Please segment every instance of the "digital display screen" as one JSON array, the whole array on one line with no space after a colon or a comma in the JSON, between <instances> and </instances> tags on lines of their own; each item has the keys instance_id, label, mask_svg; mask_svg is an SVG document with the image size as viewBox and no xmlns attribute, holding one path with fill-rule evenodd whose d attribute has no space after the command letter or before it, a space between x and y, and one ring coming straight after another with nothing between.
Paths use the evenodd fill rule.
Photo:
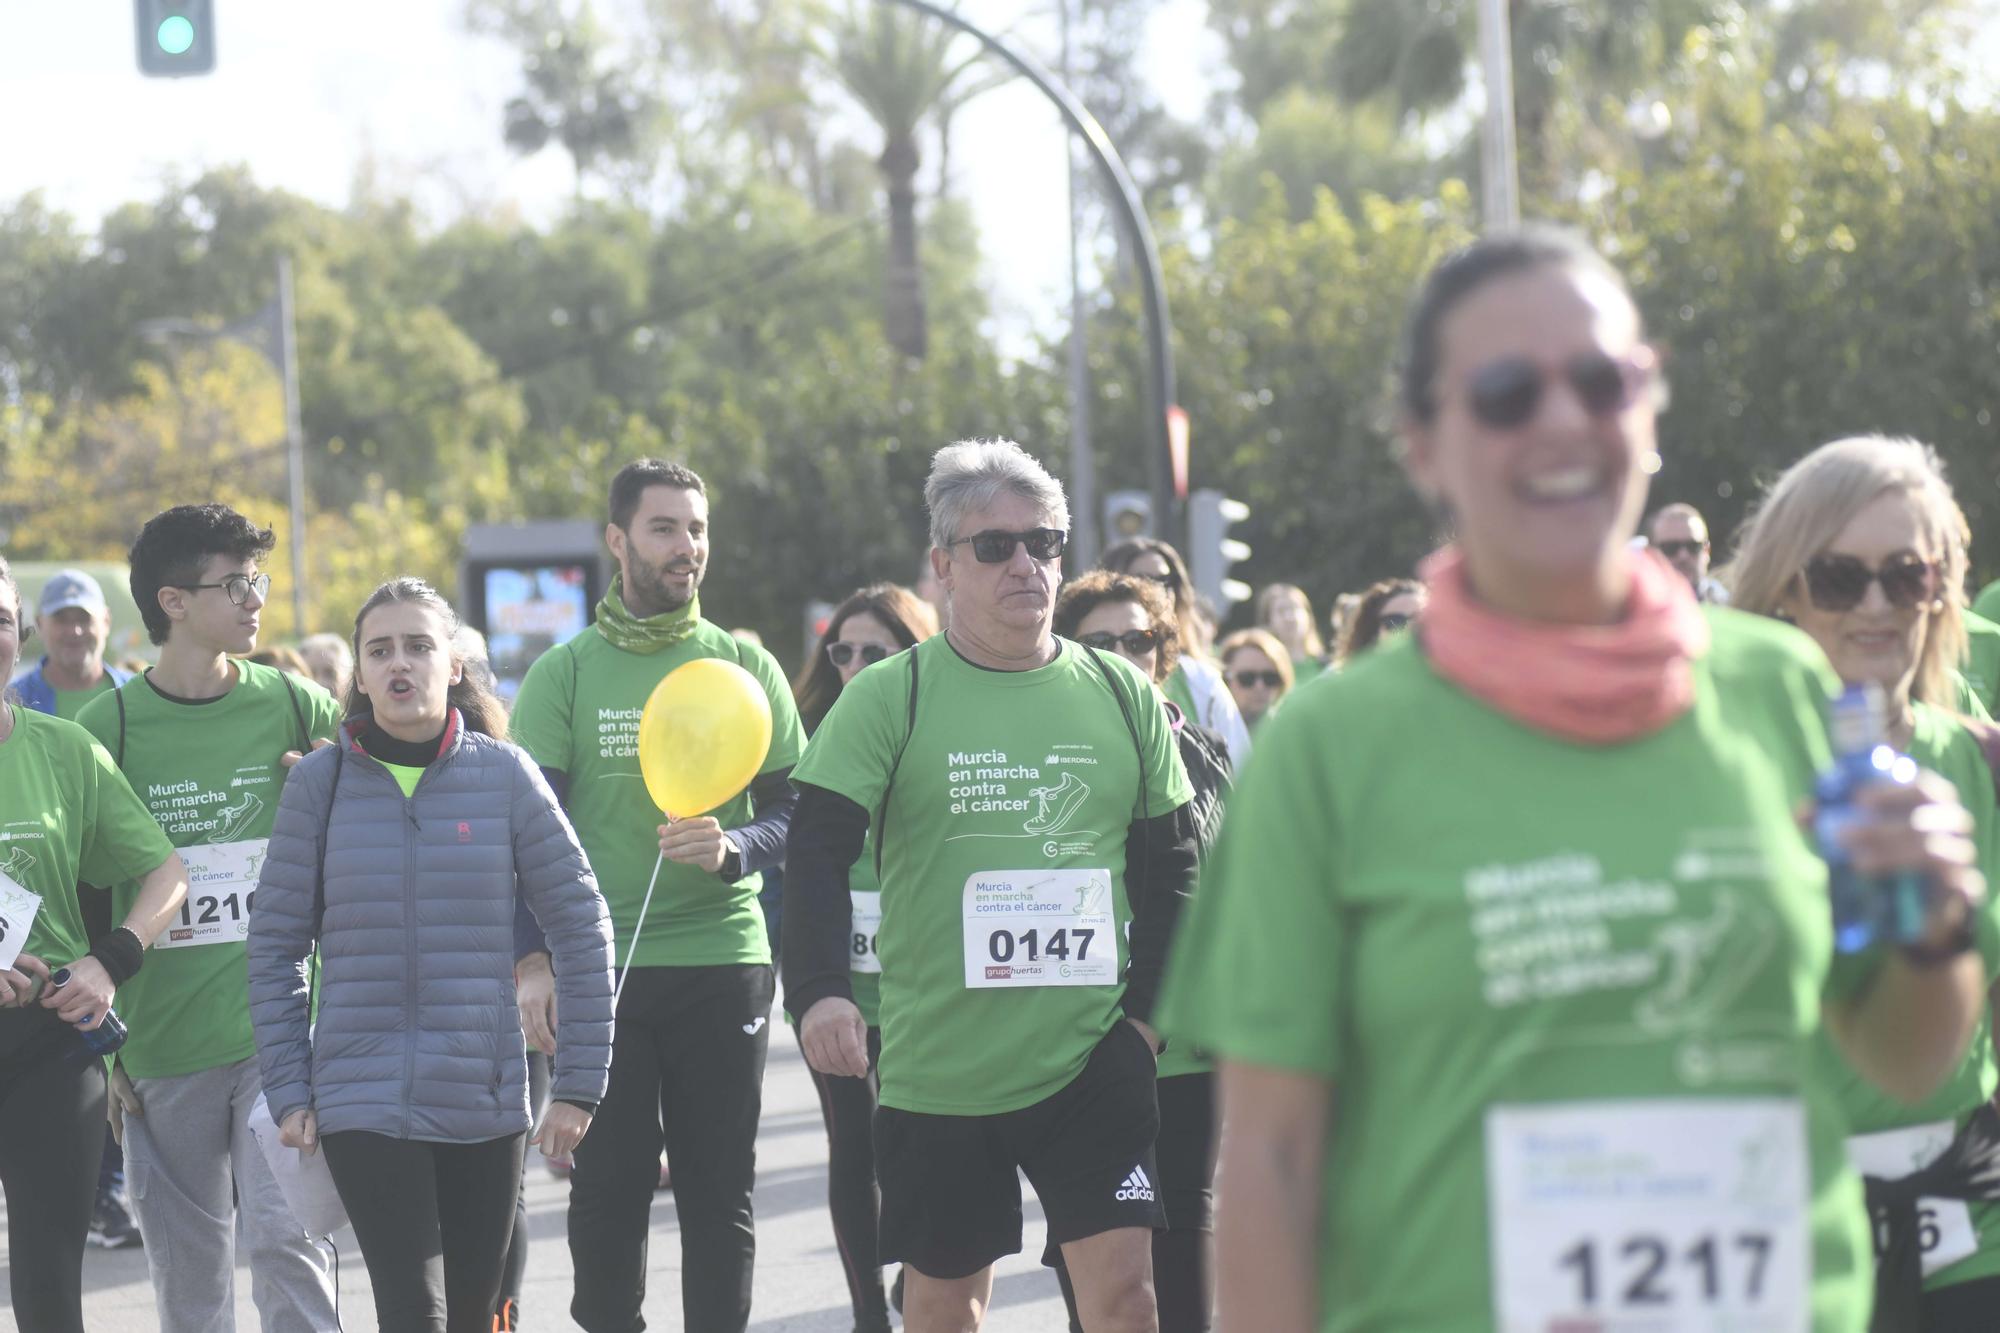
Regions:
<instances>
[{"instance_id":1,"label":"digital display screen","mask_svg":"<svg viewBox=\"0 0 2000 1333\"><path fill-rule=\"evenodd\" d=\"M502 697L510 703L531 664L544 652L584 631L588 624L595 593L592 565L583 561L558 562L485 567L481 576L482 609L491 665Z\"/></svg>"}]
</instances>

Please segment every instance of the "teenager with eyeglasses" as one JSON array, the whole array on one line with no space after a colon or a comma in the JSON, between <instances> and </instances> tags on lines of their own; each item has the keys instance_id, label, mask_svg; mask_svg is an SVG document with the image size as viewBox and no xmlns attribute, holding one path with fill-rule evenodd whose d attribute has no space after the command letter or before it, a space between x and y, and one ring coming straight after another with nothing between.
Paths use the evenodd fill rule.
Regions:
<instances>
[{"instance_id":1,"label":"teenager with eyeglasses","mask_svg":"<svg viewBox=\"0 0 2000 1333\"><path fill-rule=\"evenodd\" d=\"M1821 446L1783 472L1746 524L1726 574L1737 608L1790 620L1817 641L1845 685L1878 685L1885 699L1890 745L1953 782L1974 819L1980 867L1990 878L2000 873L2000 809L1980 742L1952 712L1956 692L1951 667L1964 655L1965 520L1933 452L1913 441L1860 436ZM1991 1105L2000 1077L1985 1009L1973 1041L1945 1084L1918 1104L1899 1102L1872 1084L1824 1040L1819 1059L1851 1124L1849 1154L1867 1181L1878 1251L1875 1328L1906 1333L1972 1333L2000 1322L2000 1118ZM2000 918L1991 899L1977 917L1976 943L1989 980L2000 973Z\"/></svg>"},{"instance_id":2,"label":"teenager with eyeglasses","mask_svg":"<svg viewBox=\"0 0 2000 1333\"><path fill-rule=\"evenodd\" d=\"M881 965L876 949L882 919L881 894L870 843L850 869L850 987L866 1027L868 1070L863 1076L829 1074L809 1065L828 1138L828 1201L836 1242L850 1296L857 1333L886 1333L890 1326L879 1252L880 1193L876 1178L872 1131L879 1082ZM881 582L850 593L829 616L820 647L793 683L802 722L810 737L847 685L865 669L916 646L939 631L934 609L911 590Z\"/></svg>"},{"instance_id":3,"label":"teenager with eyeglasses","mask_svg":"<svg viewBox=\"0 0 2000 1333\"><path fill-rule=\"evenodd\" d=\"M991 1298L994 1262L1023 1244L1019 1172L1030 1176L1093 1333L1148 1333L1155 1326L1150 1239L1162 1216L1154 1176L1156 1038L1146 1026L1174 922L1194 876L1194 838L1182 815L1192 793L1149 680L1118 654L1086 649L1051 633L1061 546L1034 534L1067 531L1068 506L1059 483L1016 443L972 440L937 451L926 486L933 562L950 606L945 632L856 675L821 722L794 777L801 795L787 854L784 939L785 995L809 1063L822 1073L859 1078L868 1073L867 1024L853 999L851 870L867 845L880 879L880 1090L874 1137L882 1202L880 1259L904 1262L906 1327L920 1332L978 1329Z\"/></svg>"},{"instance_id":4,"label":"teenager with eyeglasses","mask_svg":"<svg viewBox=\"0 0 2000 1333\"><path fill-rule=\"evenodd\" d=\"M1188 717L1225 738L1233 766L1241 767L1250 752L1251 740L1247 725L1218 669L1210 659L1211 646L1198 631L1202 620L1196 594L1184 560L1174 546L1152 537L1135 537L1109 546L1100 557L1099 568L1146 579L1161 587L1173 602L1179 632L1179 655L1163 691Z\"/></svg>"},{"instance_id":5,"label":"teenager with eyeglasses","mask_svg":"<svg viewBox=\"0 0 2000 1333\"><path fill-rule=\"evenodd\" d=\"M1235 631L1224 638L1217 650L1224 678L1242 716L1254 735L1291 691L1296 682L1290 656L1276 636L1262 629L1252 628Z\"/></svg>"},{"instance_id":6,"label":"teenager with eyeglasses","mask_svg":"<svg viewBox=\"0 0 2000 1333\"><path fill-rule=\"evenodd\" d=\"M1492 234L1434 267L1415 299L1402 359L1401 431L1412 482L1455 524L1454 542L1423 565L1431 596L1419 634L1398 636L1296 697L1261 737L1174 955L1162 1020L1171 1035L1219 1052L1224 1125L1217 1252L1223 1328L1333 1331L1626 1326L1690 1332L1728 1326L1857 1333L1867 1325L1869 1248L1860 1182L1844 1157L1845 1119L1811 1057L1822 1026L1881 1087L1911 1100L1929 1095L1961 1060L1984 998L1984 969L1958 936L1984 891L1966 809L1934 773L1866 790L1844 841L1863 876L1919 875L1934 886L1916 946L1835 961L1826 875L1798 815L1832 756L1825 715L1834 682L1817 647L1797 630L1699 603L1659 557L1631 548L1654 470L1658 387L1634 302L1616 271L1570 234L1533 230Z\"/></svg>"},{"instance_id":7,"label":"teenager with eyeglasses","mask_svg":"<svg viewBox=\"0 0 2000 1333\"><path fill-rule=\"evenodd\" d=\"M180 858L102 749L75 723L23 706L17 694L0 686L0 928L0 1109L0 1181L7 1203L10 1294L16 1328L82 1333L82 1263L99 1176L107 1103L105 1064L85 1040L103 1042L106 1017L127 1007L125 988L140 975L150 946L186 898L187 876ZM139 886L118 926L90 940L80 884L128 881ZM20 590L4 557L0 557L0 683L12 678L24 630Z\"/></svg>"},{"instance_id":8,"label":"teenager with eyeglasses","mask_svg":"<svg viewBox=\"0 0 2000 1333\"><path fill-rule=\"evenodd\" d=\"M531 667L514 702L510 730L563 798L610 910L624 989L620 995L610 1085L571 1174L568 1238L575 1274L571 1315L588 1333L624 1333L637 1325L645 1298L650 1214L665 1146L680 1228L682 1309L686 1328L732 1333L748 1326L753 1288L755 1151L775 983L769 937L758 902L762 870L781 862L795 795L787 778L805 743L791 692L774 658L703 616L699 595L711 552L709 496L700 475L671 460L640 459L622 467L610 483L605 541L619 567L588 631L547 651ZM644 706L660 680L684 663L710 657L736 663L754 678L769 702L773 729L762 769L746 790L713 812L663 824L639 771L636 740ZM541 1049L552 1049L555 975L532 919L521 914L517 982L524 1029Z\"/></svg>"},{"instance_id":9,"label":"teenager with eyeglasses","mask_svg":"<svg viewBox=\"0 0 2000 1333\"><path fill-rule=\"evenodd\" d=\"M87 705L78 720L107 750L187 863L194 889L155 947L152 964L126 988L120 1005L132 1033L112 1075L113 1127L123 1136L133 1208L146 1242L161 1329L210 1330L232 1328L239 1224L259 1316L270 1327L332 1328L336 1313L333 1260L301 1232L248 1125L262 1086L246 982L245 953L253 896L289 771L305 752L330 743L340 724L338 703L313 682L252 660L272 579L258 568L274 548L274 534L224 504L168 508L145 523L129 551L131 593L160 657L150 670ZM111 885L117 906L133 902L137 884Z\"/></svg>"},{"instance_id":10,"label":"teenager with eyeglasses","mask_svg":"<svg viewBox=\"0 0 2000 1333\"><path fill-rule=\"evenodd\" d=\"M1157 1186L1166 1221L1152 1241L1155 1304L1161 1333L1205 1333L1213 1324L1213 1184L1215 1131L1213 1066L1206 1056L1187 1046L1172 1043L1159 1057L1156 1083L1160 1122L1156 1144ZM1096 650L1118 653L1147 675L1158 691L1177 661L1179 635L1171 601L1153 581L1098 570L1065 584L1057 600L1053 632ZM1188 719L1178 706L1160 694L1193 795L1188 807L1200 857L1205 855L1219 829L1232 772L1222 738ZM1072 1333L1084 1333L1071 1280L1058 1252L1054 1257L1068 1308Z\"/></svg>"},{"instance_id":11,"label":"teenager with eyeglasses","mask_svg":"<svg viewBox=\"0 0 2000 1333\"><path fill-rule=\"evenodd\" d=\"M1402 632L1415 623L1429 597L1424 584L1412 579L1398 578L1379 581L1362 593L1337 645L1335 662L1343 667L1356 657L1374 647L1386 636Z\"/></svg>"}]
</instances>

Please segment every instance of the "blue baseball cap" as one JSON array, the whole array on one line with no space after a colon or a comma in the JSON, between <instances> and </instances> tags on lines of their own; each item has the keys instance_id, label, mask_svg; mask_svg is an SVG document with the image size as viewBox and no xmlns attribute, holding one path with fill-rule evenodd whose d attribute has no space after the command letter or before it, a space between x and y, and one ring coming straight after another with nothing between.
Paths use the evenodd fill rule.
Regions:
<instances>
[{"instance_id":1,"label":"blue baseball cap","mask_svg":"<svg viewBox=\"0 0 2000 1333\"><path fill-rule=\"evenodd\" d=\"M38 617L47 617L65 609L82 608L94 614L104 614L109 611L101 587L91 575L79 569L64 569L53 574L41 588L38 605Z\"/></svg>"}]
</instances>

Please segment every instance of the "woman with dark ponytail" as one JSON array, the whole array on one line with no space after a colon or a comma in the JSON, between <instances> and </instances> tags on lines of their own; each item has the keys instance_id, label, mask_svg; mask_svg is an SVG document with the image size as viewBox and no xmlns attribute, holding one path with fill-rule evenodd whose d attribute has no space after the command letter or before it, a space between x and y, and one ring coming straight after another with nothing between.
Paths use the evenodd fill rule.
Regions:
<instances>
[{"instance_id":1,"label":"woman with dark ponytail","mask_svg":"<svg viewBox=\"0 0 2000 1333\"><path fill-rule=\"evenodd\" d=\"M284 1142L310 1154L324 1143L328 1167L364 1251L383 1333L488 1333L511 1234L530 1113L524 1044L514 1000L512 933L517 893L550 939L561 990L553 1101L534 1139L550 1154L569 1152L586 1132L608 1081L612 995L609 916L574 832L534 763L504 739L505 709L451 646L459 623L449 604L424 581L402 577L380 586L356 616L356 669L340 744L302 759L287 782L252 914L248 947L252 1012L267 1099ZM308 954L321 959L317 1027L309 1033Z\"/></svg>"}]
</instances>

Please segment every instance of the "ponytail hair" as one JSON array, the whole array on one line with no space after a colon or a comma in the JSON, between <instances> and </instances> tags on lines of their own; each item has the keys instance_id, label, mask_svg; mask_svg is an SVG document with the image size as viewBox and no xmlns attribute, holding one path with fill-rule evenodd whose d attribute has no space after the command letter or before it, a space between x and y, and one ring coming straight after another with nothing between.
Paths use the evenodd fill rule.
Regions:
<instances>
[{"instance_id":1,"label":"ponytail hair","mask_svg":"<svg viewBox=\"0 0 2000 1333\"><path fill-rule=\"evenodd\" d=\"M445 633L441 647L450 652L459 670L459 681L448 688L447 705L460 711L465 729L499 739L507 737L507 715L504 705L478 671L470 669L456 642L462 623L447 599L423 579L405 576L381 584L362 605L355 618L352 646L357 664L343 701L343 711L349 719L372 716L372 704L360 689L361 625L371 611L392 601L427 606L444 621Z\"/></svg>"}]
</instances>

